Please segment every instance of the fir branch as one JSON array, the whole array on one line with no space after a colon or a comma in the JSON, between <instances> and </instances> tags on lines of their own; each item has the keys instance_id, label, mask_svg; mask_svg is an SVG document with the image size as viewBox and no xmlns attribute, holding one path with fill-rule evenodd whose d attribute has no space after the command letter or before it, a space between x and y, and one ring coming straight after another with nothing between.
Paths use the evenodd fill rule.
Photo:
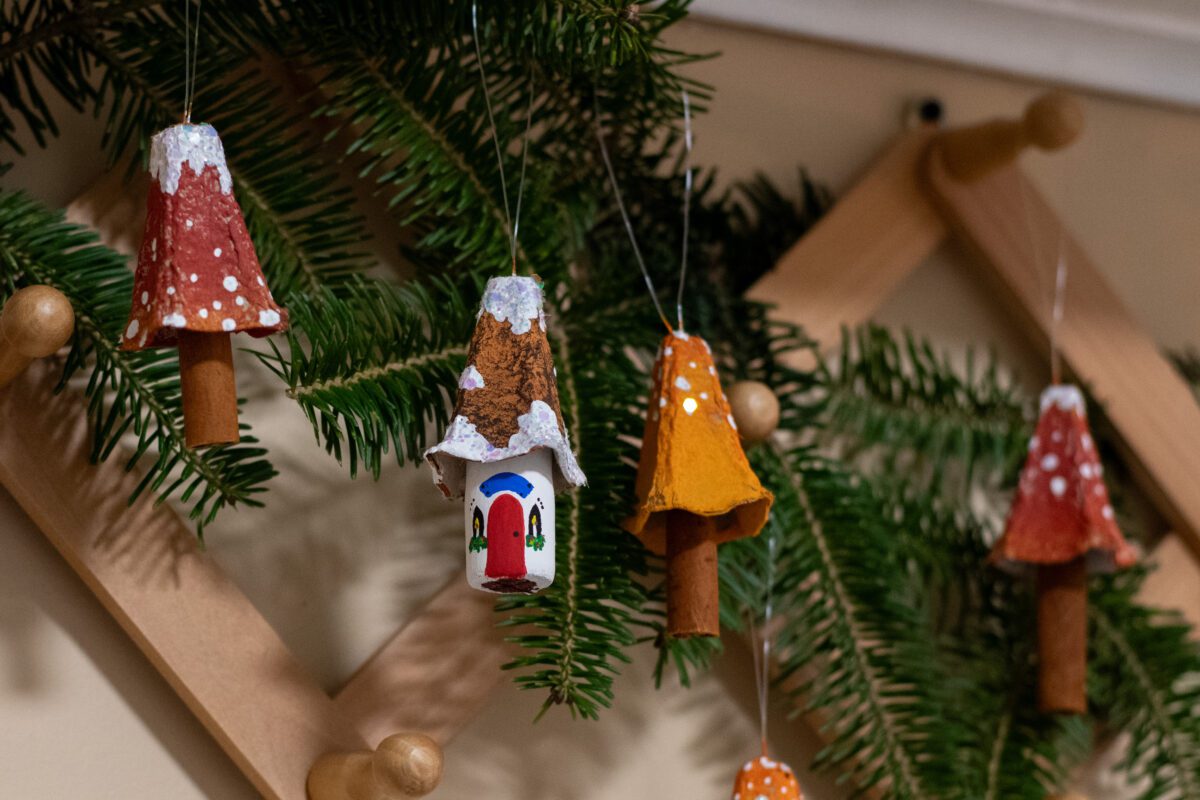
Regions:
<instances>
[{"instance_id":1,"label":"fir branch","mask_svg":"<svg viewBox=\"0 0 1200 800\"><path fill-rule=\"evenodd\" d=\"M777 641L782 680L812 674L789 692L796 703L825 713L830 744L816 757L816 766L842 770L864 790L878 786L895 798L950 797L958 789L952 753L961 734L946 714L934 674L928 668L934 661L926 625L896 593L897 571L888 565L895 556L869 495L805 450L787 452L772 446L758 460L778 497L771 522L788 544L807 569L798 573L811 576L804 592L795 592L795 606Z\"/></svg>"},{"instance_id":2,"label":"fir branch","mask_svg":"<svg viewBox=\"0 0 1200 800\"><path fill-rule=\"evenodd\" d=\"M978 371L973 352L968 351L964 376L927 344L906 333L901 341L880 327L867 326L843 335L843 346L834 363L823 365L824 404L822 443L859 464L878 458L876 472L922 476L926 486L970 488L978 477L995 477L1011 473L1023 456L1031 428L1025 399L1008 380L1003 377L993 357ZM950 466L957 470L952 477L945 472Z\"/></svg>"},{"instance_id":3,"label":"fir branch","mask_svg":"<svg viewBox=\"0 0 1200 800\"><path fill-rule=\"evenodd\" d=\"M70 299L76 315L76 333L60 385L91 362L93 368L85 390L89 414L96 426L92 454L93 461L105 459L114 451L127 431L134 433L135 445L125 469L141 464L147 469L133 497L148 489L163 498L178 494L201 533L224 507L239 504L262 505L254 496L265 490L263 485L276 474L243 423L242 444L196 451L186 447L180 413L180 390L176 359L170 350L127 352L118 347L134 286L123 257L98 244L95 233L65 222L61 213L48 211L20 193L0 192L0 283L10 289L32 284L47 284L60 290Z\"/></svg>"},{"instance_id":4,"label":"fir branch","mask_svg":"<svg viewBox=\"0 0 1200 800\"><path fill-rule=\"evenodd\" d=\"M1175 615L1138 606L1134 599L1145 575L1140 569L1105 578L1089 594L1089 618L1091 622L1089 688L1093 701L1102 709L1110 724L1129 733L1130 745L1122 766L1128 771L1130 784L1139 787L1138 800L1195 800L1200 797L1200 719L1195 712L1200 703L1200 650L1189 638L1189 628Z\"/></svg>"},{"instance_id":5,"label":"fir branch","mask_svg":"<svg viewBox=\"0 0 1200 800\"><path fill-rule=\"evenodd\" d=\"M419 460L426 446L429 424L442 428L448 421L448 406L465 363L466 347L473 319L460 293L445 281L431 281L428 285L412 282L402 287L365 279L339 296L328 292L310 297L307 303L293 307L295 330L289 332L287 353L273 345L273 354L261 354L259 358L279 376L312 424L316 436L339 461L348 458L351 475L356 474L360 461L378 478L384 454L394 447L399 462Z\"/></svg>"}]
</instances>

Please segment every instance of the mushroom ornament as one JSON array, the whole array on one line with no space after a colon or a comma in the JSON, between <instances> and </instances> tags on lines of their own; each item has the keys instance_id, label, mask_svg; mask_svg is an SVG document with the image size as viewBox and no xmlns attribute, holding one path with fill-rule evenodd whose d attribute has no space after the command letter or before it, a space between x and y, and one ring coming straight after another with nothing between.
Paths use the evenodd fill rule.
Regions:
<instances>
[{"instance_id":1,"label":"mushroom ornament","mask_svg":"<svg viewBox=\"0 0 1200 800\"><path fill-rule=\"evenodd\" d=\"M655 367L655 377L644 432L636 482L638 501L635 512L623 525L651 550L667 557L668 633L677 638L719 635L717 564L717 544L758 534L766 522L773 497L754 475L743 451L731 409L719 381L709 345L701 338L676 330L664 338Z\"/></svg>"},{"instance_id":2,"label":"mushroom ornament","mask_svg":"<svg viewBox=\"0 0 1200 800\"><path fill-rule=\"evenodd\" d=\"M220 139L212 126L205 124L178 124L156 134L152 139L149 166L152 179L147 202L147 217L138 259L131 313L122 338L122 349L133 350L178 345L186 440L189 448L238 442L237 397L232 360L231 334L240 331L259 338L287 328L287 312L276 304L266 285L239 206L232 192L232 181Z\"/></svg>"},{"instance_id":3,"label":"mushroom ornament","mask_svg":"<svg viewBox=\"0 0 1200 800\"><path fill-rule=\"evenodd\" d=\"M793 770L786 764L772 760L766 754L745 763L738 773L732 793L732 800L802 800L803 796Z\"/></svg>"},{"instance_id":4,"label":"mushroom ornament","mask_svg":"<svg viewBox=\"0 0 1200 800\"><path fill-rule=\"evenodd\" d=\"M552 584L555 572L555 492L585 484L585 478L570 447L559 406L556 377L545 326L542 289L536 278L513 275L489 279L459 385L454 415L442 441L424 453L434 472L435 482L448 498L464 498L467 579L472 588L498 593L534 593Z\"/></svg>"},{"instance_id":5,"label":"mushroom ornament","mask_svg":"<svg viewBox=\"0 0 1200 800\"><path fill-rule=\"evenodd\" d=\"M1137 558L1117 527L1094 441L1090 434L1082 392L1073 385L1053 385L1042 392L1039 418L1004 533L992 552L991 560L1004 568L1035 568L1037 573L1037 613L1039 668L1038 701L1042 712L1082 713L1086 711L1087 592L1086 579L1088 571L1104 571L1131 566Z\"/></svg>"}]
</instances>

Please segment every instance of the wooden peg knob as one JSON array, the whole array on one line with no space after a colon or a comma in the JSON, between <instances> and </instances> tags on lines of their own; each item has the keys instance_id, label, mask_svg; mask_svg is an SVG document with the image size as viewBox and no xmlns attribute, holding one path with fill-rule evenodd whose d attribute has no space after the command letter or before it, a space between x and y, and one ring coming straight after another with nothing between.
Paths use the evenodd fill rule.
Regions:
<instances>
[{"instance_id":1,"label":"wooden peg knob","mask_svg":"<svg viewBox=\"0 0 1200 800\"><path fill-rule=\"evenodd\" d=\"M780 418L780 404L774 392L765 384L755 381L740 381L731 386L728 396L733 417L740 436L745 444L752 445L766 440L777 428Z\"/></svg>"},{"instance_id":2,"label":"wooden peg knob","mask_svg":"<svg viewBox=\"0 0 1200 800\"><path fill-rule=\"evenodd\" d=\"M0 388L10 382L22 372L33 359L51 355L67 343L74 331L74 314L70 302L62 292L46 285L36 285L23 288L12 295L0 313Z\"/></svg>"},{"instance_id":3,"label":"wooden peg knob","mask_svg":"<svg viewBox=\"0 0 1200 800\"><path fill-rule=\"evenodd\" d=\"M439 785L443 770L443 754L440 745L432 738L423 734L402 733L387 737L374 752L328 753L315 762L309 773L307 784L310 800L409 800L427 795Z\"/></svg>"},{"instance_id":4,"label":"wooden peg knob","mask_svg":"<svg viewBox=\"0 0 1200 800\"><path fill-rule=\"evenodd\" d=\"M958 181L972 182L1013 161L1022 150L1030 146L1049 151L1058 150L1074 142L1083 131L1084 119L1082 108L1076 100L1066 93L1056 91L1042 95L1032 102L1019 120L995 120L946 132L938 137L936 144L946 171Z\"/></svg>"}]
</instances>

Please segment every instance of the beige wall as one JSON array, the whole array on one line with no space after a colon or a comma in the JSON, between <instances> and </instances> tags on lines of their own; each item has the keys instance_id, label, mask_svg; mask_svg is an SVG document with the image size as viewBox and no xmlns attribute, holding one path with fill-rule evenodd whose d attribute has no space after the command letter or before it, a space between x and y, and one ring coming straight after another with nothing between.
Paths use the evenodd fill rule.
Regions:
<instances>
[{"instance_id":1,"label":"beige wall","mask_svg":"<svg viewBox=\"0 0 1200 800\"><path fill-rule=\"evenodd\" d=\"M0 489L0 798L250 798L251 789ZM210 533L210 547L312 671L331 687L346 677L459 563L457 507L438 501L423 470L390 468L380 483L353 482L313 444L306 421L251 361L243 362L240 373L252 400L247 415L273 451L283 474L273 486L269 510L232 515ZM719 165L725 179L746 177L758 169L787 184L798 166L843 190L897 130L904 102L931 93L945 101L950 123L1019 110L1038 88L1010 80L695 22L679 26L669 43L691 51L723 51L721 59L695 66L694 74L718 87L711 113L697 122L697 162ZM507 686L448 750L448 776L434 798L488 797L503 800L613 800L726 796L737 763L755 750L751 677L745 653L737 647L690 693L673 686L657 693L649 686L653 655L644 652L618 682L618 704L597 723L573 723L561 712L530 726L539 699ZM1199 115L1088 96L1089 129L1083 141L1064 155L1027 157L1028 169L1133 308L1163 345L1200 343L1194 304L1200 296L1200 225ZM958 254L944 251L910 278L879 319L928 333L942 343L992 342L1035 383L1041 366L971 278L970 265ZM95 125L84 119L51 151L33 153L3 184L25 186L50 202L64 203L99 174ZM779 753L798 767L814 752L814 742L776 713L772 724ZM806 776L808 797L823 800L840 797L828 780ZM1092 786L1092 798L1118 797Z\"/></svg>"}]
</instances>

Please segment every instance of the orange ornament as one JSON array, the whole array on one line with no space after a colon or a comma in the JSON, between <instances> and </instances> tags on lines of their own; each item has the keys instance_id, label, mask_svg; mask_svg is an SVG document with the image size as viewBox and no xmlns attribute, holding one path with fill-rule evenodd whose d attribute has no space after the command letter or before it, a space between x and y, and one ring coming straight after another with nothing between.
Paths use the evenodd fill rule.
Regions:
<instances>
[{"instance_id":1,"label":"orange ornament","mask_svg":"<svg viewBox=\"0 0 1200 800\"><path fill-rule=\"evenodd\" d=\"M773 761L765 755L747 762L738 773L732 793L732 800L803 800L798 782L792 769L784 763Z\"/></svg>"},{"instance_id":2,"label":"orange ornament","mask_svg":"<svg viewBox=\"0 0 1200 800\"><path fill-rule=\"evenodd\" d=\"M719 635L716 559L717 544L758 534L767 520L773 496L761 485L745 457L728 401L719 382L709 346L703 339L678 331L668 335L661 345L644 433L636 484L638 505L623 527L640 538L651 551L668 557L668 630L675 637Z\"/></svg>"}]
</instances>

